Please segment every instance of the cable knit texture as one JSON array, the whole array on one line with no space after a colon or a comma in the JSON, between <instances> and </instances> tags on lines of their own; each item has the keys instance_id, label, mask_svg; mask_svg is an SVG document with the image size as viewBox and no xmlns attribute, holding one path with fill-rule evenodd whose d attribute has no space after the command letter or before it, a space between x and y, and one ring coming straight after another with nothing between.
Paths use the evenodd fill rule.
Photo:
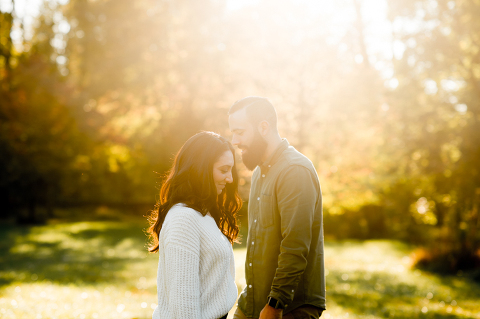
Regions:
<instances>
[{"instance_id":1,"label":"cable knit texture","mask_svg":"<svg viewBox=\"0 0 480 319\"><path fill-rule=\"evenodd\" d=\"M227 238L221 233L212 217L208 215L203 216L197 211L187 207L183 204L177 204L171 208L166 217L159 235L159 260L157 276L157 283L158 305L154 311L152 319L173 319L177 318L186 319L214 319L222 317L233 307L237 297L237 288L235 282L235 267L232 247Z\"/></svg>"}]
</instances>

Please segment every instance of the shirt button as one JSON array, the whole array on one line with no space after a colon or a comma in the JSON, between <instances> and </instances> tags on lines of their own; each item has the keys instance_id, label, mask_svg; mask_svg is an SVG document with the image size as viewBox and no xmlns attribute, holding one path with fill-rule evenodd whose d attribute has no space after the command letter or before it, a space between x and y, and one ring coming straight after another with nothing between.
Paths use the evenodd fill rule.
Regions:
<instances>
[{"instance_id":1,"label":"shirt button","mask_svg":"<svg viewBox=\"0 0 480 319\"><path fill-rule=\"evenodd\" d=\"M252 242L252 246L254 244L253 240Z\"/></svg>"},{"instance_id":2,"label":"shirt button","mask_svg":"<svg viewBox=\"0 0 480 319\"><path fill-rule=\"evenodd\" d=\"M292 294L294 291L295 290L292 290Z\"/></svg>"},{"instance_id":3,"label":"shirt button","mask_svg":"<svg viewBox=\"0 0 480 319\"><path fill-rule=\"evenodd\" d=\"M249 288L252 288L252 285L249 285Z\"/></svg>"},{"instance_id":4,"label":"shirt button","mask_svg":"<svg viewBox=\"0 0 480 319\"><path fill-rule=\"evenodd\" d=\"M265 177L265 174L262 174L262 177Z\"/></svg>"},{"instance_id":5,"label":"shirt button","mask_svg":"<svg viewBox=\"0 0 480 319\"><path fill-rule=\"evenodd\" d=\"M268 165L268 167L271 167L271 165Z\"/></svg>"},{"instance_id":6,"label":"shirt button","mask_svg":"<svg viewBox=\"0 0 480 319\"><path fill-rule=\"evenodd\" d=\"M254 222L256 223L257 221L255 218Z\"/></svg>"},{"instance_id":7,"label":"shirt button","mask_svg":"<svg viewBox=\"0 0 480 319\"><path fill-rule=\"evenodd\" d=\"M252 263L249 263L249 266L252 266Z\"/></svg>"},{"instance_id":8,"label":"shirt button","mask_svg":"<svg viewBox=\"0 0 480 319\"><path fill-rule=\"evenodd\" d=\"M260 197L257 197L257 200L260 200Z\"/></svg>"}]
</instances>

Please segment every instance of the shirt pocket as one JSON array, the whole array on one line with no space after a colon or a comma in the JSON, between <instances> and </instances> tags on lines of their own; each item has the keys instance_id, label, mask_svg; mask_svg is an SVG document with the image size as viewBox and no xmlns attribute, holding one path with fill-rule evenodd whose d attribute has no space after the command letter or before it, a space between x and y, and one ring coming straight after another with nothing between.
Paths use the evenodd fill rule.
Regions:
<instances>
[{"instance_id":1,"label":"shirt pocket","mask_svg":"<svg viewBox=\"0 0 480 319\"><path fill-rule=\"evenodd\" d=\"M274 210L275 205L274 196L265 194L262 193L260 197L260 208L259 215L260 223L262 227L268 227L273 225L274 223L274 216L275 208Z\"/></svg>"}]
</instances>

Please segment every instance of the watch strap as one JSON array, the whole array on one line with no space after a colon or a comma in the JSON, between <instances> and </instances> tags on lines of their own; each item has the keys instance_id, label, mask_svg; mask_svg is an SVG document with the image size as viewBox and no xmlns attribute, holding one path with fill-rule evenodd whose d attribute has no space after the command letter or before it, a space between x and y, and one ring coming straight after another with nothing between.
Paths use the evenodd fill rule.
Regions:
<instances>
[{"instance_id":1,"label":"watch strap","mask_svg":"<svg viewBox=\"0 0 480 319\"><path fill-rule=\"evenodd\" d=\"M282 303L278 300L272 297L268 297L268 305L276 309L284 309L284 307Z\"/></svg>"}]
</instances>

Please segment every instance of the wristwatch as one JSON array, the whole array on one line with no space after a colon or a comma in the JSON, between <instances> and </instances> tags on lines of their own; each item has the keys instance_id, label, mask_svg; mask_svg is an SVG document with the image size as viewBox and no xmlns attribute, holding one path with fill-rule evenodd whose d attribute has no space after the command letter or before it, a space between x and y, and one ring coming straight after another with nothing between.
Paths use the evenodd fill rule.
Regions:
<instances>
[{"instance_id":1,"label":"wristwatch","mask_svg":"<svg viewBox=\"0 0 480 319\"><path fill-rule=\"evenodd\" d=\"M268 297L268 305L276 309L284 309L284 307L282 303L278 300L274 298L270 297Z\"/></svg>"}]
</instances>

